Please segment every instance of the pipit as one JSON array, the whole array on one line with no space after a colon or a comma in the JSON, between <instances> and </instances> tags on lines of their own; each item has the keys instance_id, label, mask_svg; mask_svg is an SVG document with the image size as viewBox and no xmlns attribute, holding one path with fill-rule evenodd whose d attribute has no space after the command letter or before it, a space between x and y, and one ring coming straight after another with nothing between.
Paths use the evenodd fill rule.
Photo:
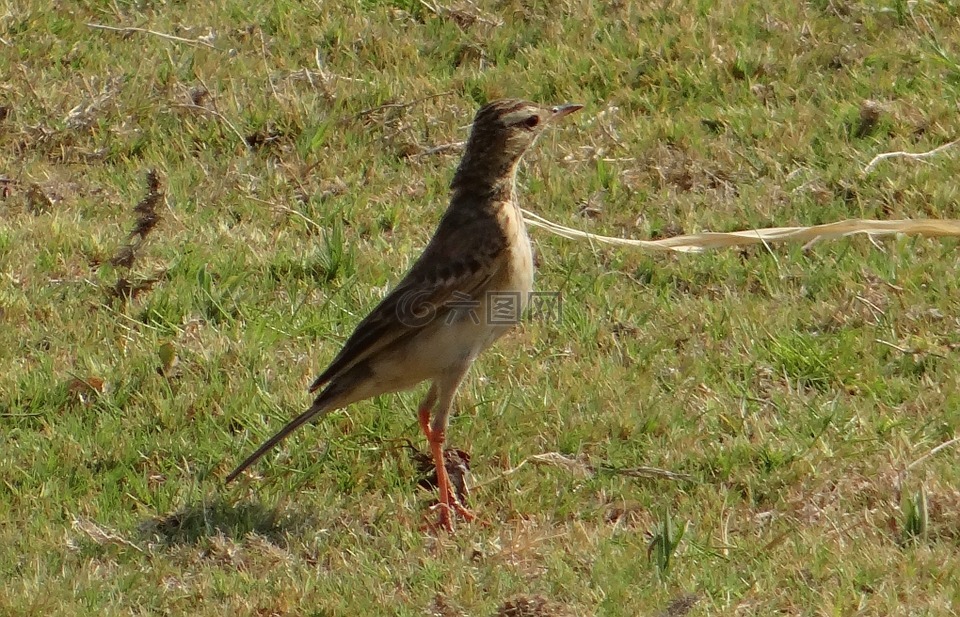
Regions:
<instances>
[{"instance_id":1,"label":"pipit","mask_svg":"<svg viewBox=\"0 0 960 617\"><path fill-rule=\"evenodd\" d=\"M516 194L516 174L520 160L547 125L583 106L570 104L546 108L522 100L499 100L482 107L476 114L464 154L451 183L451 201L431 241L403 279L358 326L329 366L310 386L310 392L320 391L310 408L287 424L228 475L228 483L304 423L360 400L409 389L427 380L432 382L418 412L420 427L428 442L437 471L440 527L453 531L452 512L470 521L474 516L455 498L444 462L443 448L453 399L468 370L479 354L512 328L516 320L493 318L506 300L516 303L511 309L518 315L524 310L533 287L534 268L531 248Z\"/></svg>"}]
</instances>

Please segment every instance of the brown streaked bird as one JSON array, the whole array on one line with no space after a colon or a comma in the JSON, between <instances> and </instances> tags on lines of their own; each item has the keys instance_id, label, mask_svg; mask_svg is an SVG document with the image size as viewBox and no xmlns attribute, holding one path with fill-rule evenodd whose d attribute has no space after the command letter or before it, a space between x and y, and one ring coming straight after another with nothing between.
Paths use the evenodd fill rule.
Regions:
<instances>
[{"instance_id":1,"label":"brown streaked bird","mask_svg":"<svg viewBox=\"0 0 960 617\"><path fill-rule=\"evenodd\" d=\"M392 292L360 323L330 365L311 385L310 392L320 391L310 408L285 426L247 458L227 478L228 483L295 430L307 422L361 400L408 389L428 380L432 382L419 408L419 424L429 444L437 472L439 495L440 525L451 532L453 511L468 521L474 517L458 502L445 468L443 450L453 399L466 373L479 354L512 328L518 319L490 319L505 306L492 304L496 300L518 303L508 311L519 317L533 288L534 268L530 244L516 194L516 173L521 158L548 125L583 106L568 104L548 108L520 100L509 99L492 102L477 111L462 160L451 183L451 202L424 252Z\"/></svg>"}]
</instances>

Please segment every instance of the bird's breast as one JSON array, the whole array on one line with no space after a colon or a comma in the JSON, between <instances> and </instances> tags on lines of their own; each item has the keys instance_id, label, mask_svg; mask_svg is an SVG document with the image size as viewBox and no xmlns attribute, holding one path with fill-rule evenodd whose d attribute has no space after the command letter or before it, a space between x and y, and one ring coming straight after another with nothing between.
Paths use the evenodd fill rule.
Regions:
<instances>
[{"instance_id":1,"label":"bird's breast","mask_svg":"<svg viewBox=\"0 0 960 617\"><path fill-rule=\"evenodd\" d=\"M504 288L522 292L525 297L532 291L534 270L532 250L524 221L519 206L513 201L501 210L500 224L506 238L506 254L507 262L503 270L504 276L501 283Z\"/></svg>"}]
</instances>

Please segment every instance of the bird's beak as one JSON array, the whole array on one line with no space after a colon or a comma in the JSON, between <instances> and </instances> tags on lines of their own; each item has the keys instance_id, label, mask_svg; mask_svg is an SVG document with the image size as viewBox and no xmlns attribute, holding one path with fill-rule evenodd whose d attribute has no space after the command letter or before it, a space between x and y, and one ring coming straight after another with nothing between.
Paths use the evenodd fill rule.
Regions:
<instances>
[{"instance_id":1,"label":"bird's beak","mask_svg":"<svg viewBox=\"0 0 960 617\"><path fill-rule=\"evenodd\" d=\"M552 113L549 119L551 121L555 121L569 114L577 111L583 108L583 105L579 104L561 104L563 105L558 105L551 108Z\"/></svg>"}]
</instances>

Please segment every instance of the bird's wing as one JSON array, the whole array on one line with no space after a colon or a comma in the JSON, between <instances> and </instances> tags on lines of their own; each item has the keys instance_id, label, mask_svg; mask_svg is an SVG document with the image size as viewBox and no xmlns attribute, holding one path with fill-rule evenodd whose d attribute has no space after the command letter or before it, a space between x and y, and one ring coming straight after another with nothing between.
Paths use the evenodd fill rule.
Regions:
<instances>
[{"instance_id":1,"label":"bird's wing","mask_svg":"<svg viewBox=\"0 0 960 617\"><path fill-rule=\"evenodd\" d=\"M418 332L429 324L444 319L453 311L470 308L505 262L506 239L495 218L475 215L477 213L448 211L424 252L399 284L358 326L331 364L311 386L310 391L315 391L384 349ZM308 410L293 420L250 455L225 480L229 483L264 454L303 424L328 411L321 394Z\"/></svg>"},{"instance_id":2,"label":"bird's wing","mask_svg":"<svg viewBox=\"0 0 960 617\"><path fill-rule=\"evenodd\" d=\"M445 318L452 311L467 309L479 299L488 282L503 265L506 239L495 218L451 210L442 220L433 238L420 257L397 287L360 323L330 365L309 388L312 392L383 349L415 333L432 322Z\"/></svg>"}]
</instances>

